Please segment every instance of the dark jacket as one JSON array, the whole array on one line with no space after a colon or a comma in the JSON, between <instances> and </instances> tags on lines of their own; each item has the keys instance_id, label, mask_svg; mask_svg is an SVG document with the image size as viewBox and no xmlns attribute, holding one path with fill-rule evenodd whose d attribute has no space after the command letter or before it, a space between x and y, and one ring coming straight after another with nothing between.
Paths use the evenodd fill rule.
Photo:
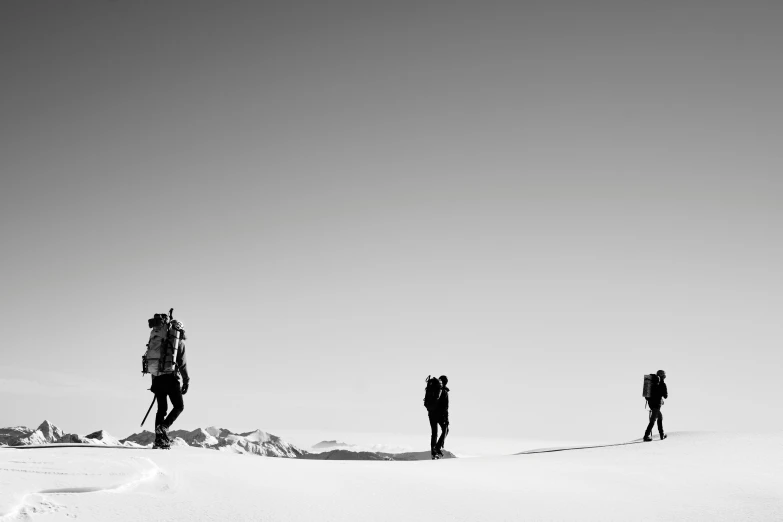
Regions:
<instances>
[{"instance_id":1,"label":"dark jacket","mask_svg":"<svg viewBox=\"0 0 783 522\"><path fill-rule=\"evenodd\" d=\"M662 403L662 399L668 398L668 391L667 386L664 381L658 384L654 385L651 393L651 397L648 400L648 404L651 409L659 409Z\"/></svg>"},{"instance_id":2,"label":"dark jacket","mask_svg":"<svg viewBox=\"0 0 783 522\"><path fill-rule=\"evenodd\" d=\"M449 389L447 386L443 386L436 406L432 412L439 417L448 418L449 400L449 395L448 397Z\"/></svg>"}]
</instances>

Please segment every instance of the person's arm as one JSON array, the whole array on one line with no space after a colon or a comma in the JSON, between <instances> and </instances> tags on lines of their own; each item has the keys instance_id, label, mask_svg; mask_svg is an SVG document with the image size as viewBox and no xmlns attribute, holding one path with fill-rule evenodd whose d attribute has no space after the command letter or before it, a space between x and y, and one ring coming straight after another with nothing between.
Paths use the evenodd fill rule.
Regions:
<instances>
[{"instance_id":1,"label":"person's arm","mask_svg":"<svg viewBox=\"0 0 783 522\"><path fill-rule=\"evenodd\" d=\"M668 392L667 385L664 383L663 382L662 389L662 394L663 398L668 399Z\"/></svg>"},{"instance_id":2,"label":"person's arm","mask_svg":"<svg viewBox=\"0 0 783 522\"><path fill-rule=\"evenodd\" d=\"M190 380L188 375L186 355L185 349L185 345L184 341L180 341L179 346L177 357L177 365L179 372L182 376L183 380L183 384L187 384Z\"/></svg>"}]
</instances>

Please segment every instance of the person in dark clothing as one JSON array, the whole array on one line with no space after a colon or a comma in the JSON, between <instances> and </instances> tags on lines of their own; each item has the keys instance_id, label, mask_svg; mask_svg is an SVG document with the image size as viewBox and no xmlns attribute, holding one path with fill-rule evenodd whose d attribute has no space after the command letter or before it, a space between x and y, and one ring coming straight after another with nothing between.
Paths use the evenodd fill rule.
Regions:
<instances>
[{"instance_id":1,"label":"person in dark clothing","mask_svg":"<svg viewBox=\"0 0 783 522\"><path fill-rule=\"evenodd\" d=\"M443 455L442 450L445 445L445 440L449 430L449 419L448 415L449 401L448 393L450 389L446 386L449 379L444 375L439 378L441 385L441 390L440 395L436 404L432 409L428 410L428 414L431 430L431 454L433 459L440 459ZM438 438L438 425L441 429L440 439Z\"/></svg>"},{"instance_id":2,"label":"person in dark clothing","mask_svg":"<svg viewBox=\"0 0 783 522\"><path fill-rule=\"evenodd\" d=\"M178 347L175 367L174 371L166 373L153 377L151 389L155 395L158 407L155 419L155 442L153 448L168 448L170 444L168 433L171 426L184 409L183 395L187 393L190 379L188 374L186 357L184 328L180 322L175 321L177 330L181 330L181 336ZM171 400L172 410L168 414L168 400ZM177 373L182 375L182 383L181 387Z\"/></svg>"},{"instance_id":3,"label":"person in dark clothing","mask_svg":"<svg viewBox=\"0 0 783 522\"><path fill-rule=\"evenodd\" d=\"M647 401L650 408L650 417L648 425L644 435L644 441L652 441L652 429L656 422L661 441L666 438L663 427L663 417L661 412L661 408L663 404L663 399L668 399L668 391L667 386L664 381L667 376L663 370L659 370L656 374L659 379L658 383L653 385L651 396Z\"/></svg>"}]
</instances>

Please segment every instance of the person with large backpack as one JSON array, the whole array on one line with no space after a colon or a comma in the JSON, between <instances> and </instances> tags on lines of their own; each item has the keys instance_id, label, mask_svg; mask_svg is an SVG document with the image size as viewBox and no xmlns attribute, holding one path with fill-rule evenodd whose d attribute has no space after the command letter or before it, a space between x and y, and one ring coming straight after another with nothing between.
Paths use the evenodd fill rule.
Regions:
<instances>
[{"instance_id":1,"label":"person with large backpack","mask_svg":"<svg viewBox=\"0 0 783 522\"><path fill-rule=\"evenodd\" d=\"M442 449L444 448L446 437L449 431L449 419L448 415L449 401L448 393L449 389L447 386L448 380L447 376L443 375L439 379L431 376L427 377L427 385L425 391L424 405L428 412L428 416L431 430L431 455L433 460L438 459L443 457ZM440 438L438 438L438 425L441 429L441 433Z\"/></svg>"},{"instance_id":2,"label":"person with large backpack","mask_svg":"<svg viewBox=\"0 0 783 522\"><path fill-rule=\"evenodd\" d=\"M153 376L150 391L154 392L158 407L155 419L155 436L154 449L169 449L170 443L168 432L171 426L184 409L183 395L187 394L190 379L188 374L185 347L186 336L183 324L172 317L173 309L168 314L155 314L154 318L148 321L151 328L150 341L143 359L143 373L149 373ZM168 399L172 404L172 410L168 414ZM178 373L182 376L182 386L179 380Z\"/></svg>"},{"instance_id":3,"label":"person with large backpack","mask_svg":"<svg viewBox=\"0 0 783 522\"><path fill-rule=\"evenodd\" d=\"M645 432L643 440L646 442L652 441L652 432L653 426L657 423L660 440L664 440L668 436L664 433L663 424L663 417L661 411L663 400L668 398L668 390L665 382L666 374L663 370L659 370L656 374L650 375L652 382L648 392L647 403L650 409L650 413L649 422Z\"/></svg>"}]
</instances>

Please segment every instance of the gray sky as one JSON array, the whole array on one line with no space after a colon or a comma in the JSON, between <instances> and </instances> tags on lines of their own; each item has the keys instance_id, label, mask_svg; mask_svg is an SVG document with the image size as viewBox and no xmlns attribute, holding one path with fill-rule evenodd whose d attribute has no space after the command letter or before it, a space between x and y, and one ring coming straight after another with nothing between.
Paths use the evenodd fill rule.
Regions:
<instances>
[{"instance_id":1,"label":"gray sky","mask_svg":"<svg viewBox=\"0 0 783 522\"><path fill-rule=\"evenodd\" d=\"M641 391L643 373L666 369L672 397L664 408L667 429L780 430L779 388L783 246L779 232L783 223L783 55L783 9L776 3L722 2L521 2L503 7L481 3L403 4L274 3L8 2L0 6L0 272L3 278L0 305L0 425L35 424L46 418L72 432L104 428L121 437L135 431L151 398L139 364L148 336L146 319L171 307L186 326L192 387L177 428L218 425L235 430L270 427L347 432L421 433L426 446L428 426L422 400L427 373L450 377L453 436L532 437L641 436L646 422Z\"/></svg>"}]
</instances>

